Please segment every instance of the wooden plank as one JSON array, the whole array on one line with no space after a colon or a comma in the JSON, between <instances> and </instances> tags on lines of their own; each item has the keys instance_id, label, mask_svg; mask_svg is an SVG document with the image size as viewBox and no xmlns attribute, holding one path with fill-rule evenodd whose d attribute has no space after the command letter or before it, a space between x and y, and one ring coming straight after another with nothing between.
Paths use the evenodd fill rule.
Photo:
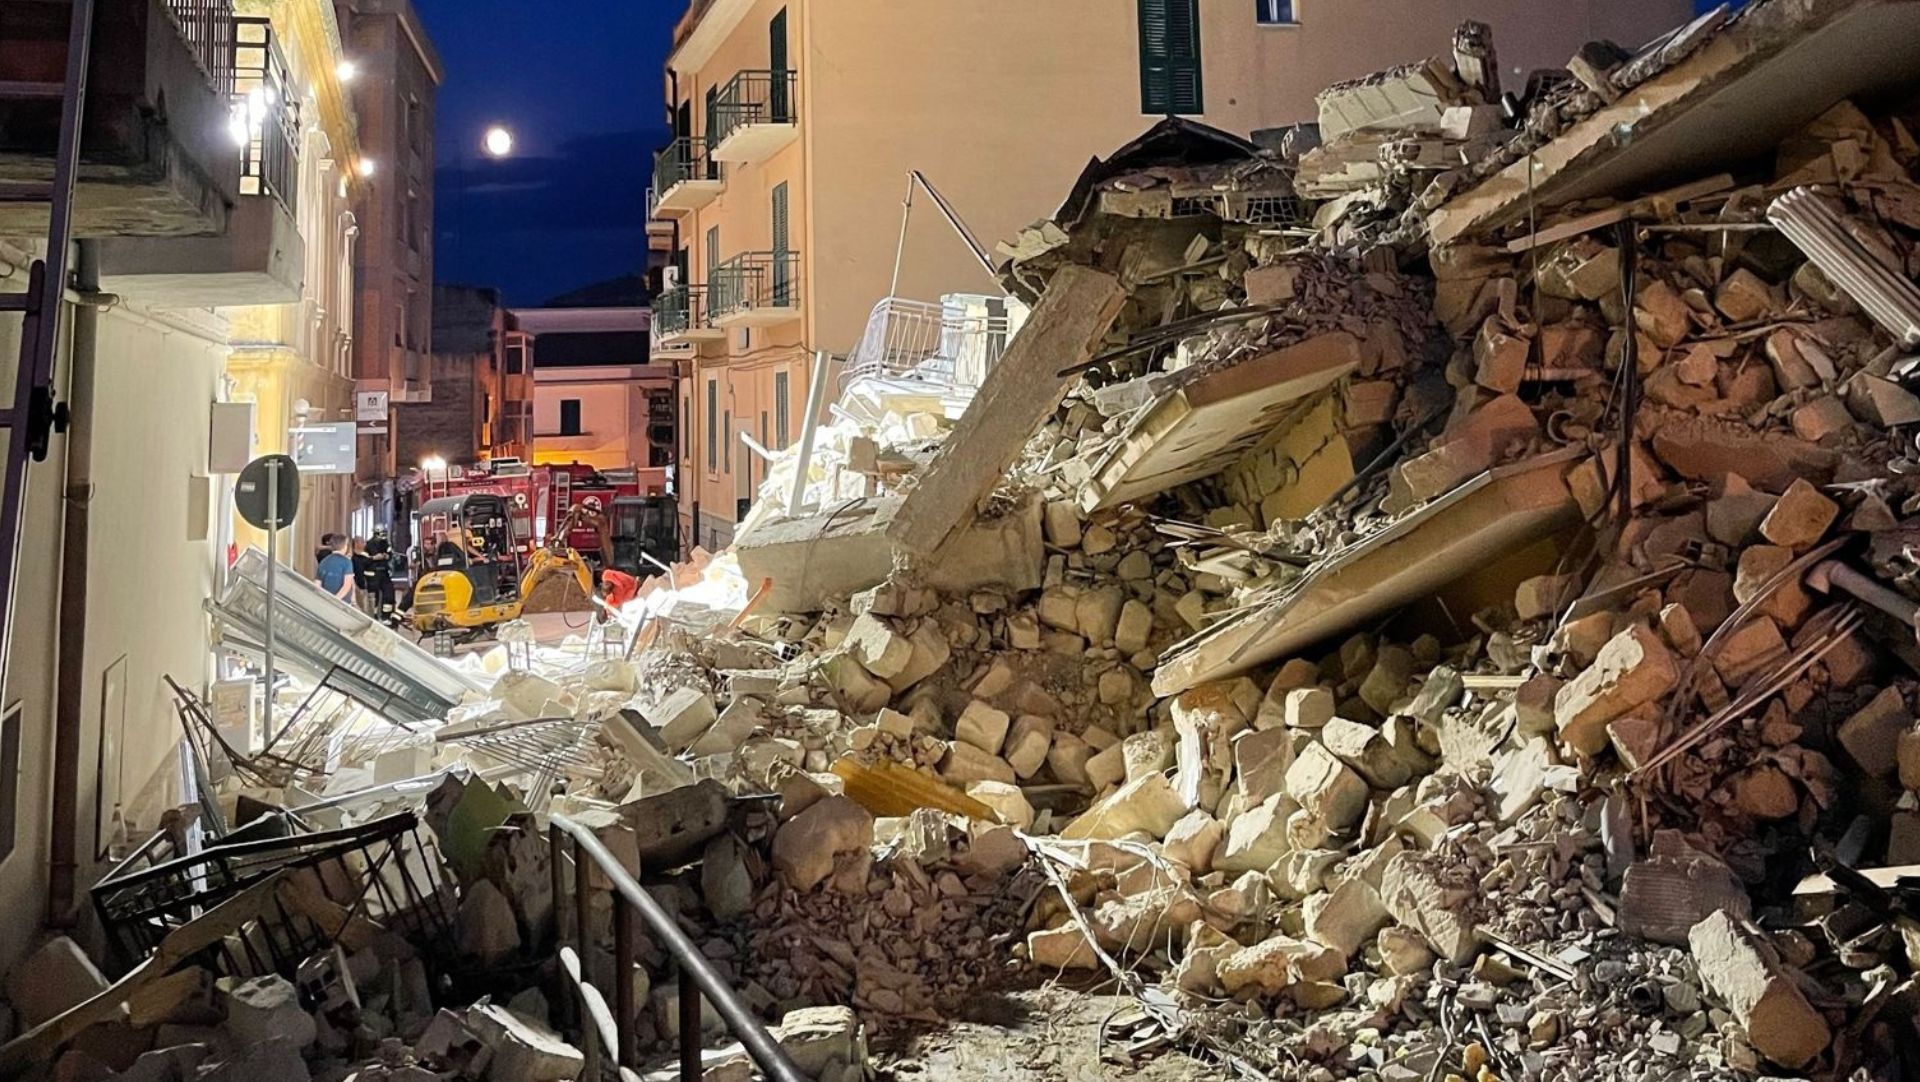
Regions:
<instances>
[{"instance_id":1,"label":"wooden plank","mask_svg":"<svg viewBox=\"0 0 1920 1082\"><path fill-rule=\"evenodd\" d=\"M1578 519L1578 508L1566 483L1566 473L1580 450L1569 448L1489 471L1402 518L1392 526L1313 571L1295 591L1266 605L1254 606L1175 646L1153 675L1153 693L1168 697L1207 681L1237 675L1346 632L1434 592L1504 552L1550 534Z\"/></svg>"},{"instance_id":2,"label":"wooden plank","mask_svg":"<svg viewBox=\"0 0 1920 1082\"><path fill-rule=\"evenodd\" d=\"M1201 376L1172 391L1148 408L1126 435L1122 451L1103 465L1081 499L1089 512L1141 499L1222 472L1263 440L1296 404L1326 388L1356 368L1362 358L1359 341L1343 331L1317 336L1248 361Z\"/></svg>"},{"instance_id":3,"label":"wooden plank","mask_svg":"<svg viewBox=\"0 0 1920 1082\"><path fill-rule=\"evenodd\" d=\"M1114 276L1071 264L1058 269L1024 325L990 373L949 436L926 467L886 531L893 543L923 557L931 554L969 517L1014 464L1030 436L1056 409L1076 376L1060 377L1061 370L1073 371L1092 357L1124 305L1128 294Z\"/></svg>"}]
</instances>

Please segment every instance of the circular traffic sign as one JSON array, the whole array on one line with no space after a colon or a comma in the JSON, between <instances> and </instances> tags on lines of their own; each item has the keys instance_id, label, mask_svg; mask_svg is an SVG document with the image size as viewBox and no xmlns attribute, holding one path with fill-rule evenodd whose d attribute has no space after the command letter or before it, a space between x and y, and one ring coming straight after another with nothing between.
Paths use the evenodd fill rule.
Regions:
<instances>
[{"instance_id":1,"label":"circular traffic sign","mask_svg":"<svg viewBox=\"0 0 1920 1082\"><path fill-rule=\"evenodd\" d=\"M259 529L268 530L289 525L297 513L300 495L298 466L290 456L283 454L269 454L253 460L240 473L235 485L235 508L246 522ZM278 483L277 522L269 522L270 484Z\"/></svg>"}]
</instances>

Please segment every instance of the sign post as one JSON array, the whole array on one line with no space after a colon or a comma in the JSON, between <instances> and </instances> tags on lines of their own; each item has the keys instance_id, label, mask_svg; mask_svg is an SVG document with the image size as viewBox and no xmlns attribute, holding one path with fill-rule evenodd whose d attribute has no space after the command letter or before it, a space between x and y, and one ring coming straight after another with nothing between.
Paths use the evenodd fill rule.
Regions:
<instances>
[{"instance_id":1,"label":"sign post","mask_svg":"<svg viewBox=\"0 0 1920 1082\"><path fill-rule=\"evenodd\" d=\"M265 730L262 746L271 741L273 734L274 685L276 680L274 615L277 598L278 534L297 514L299 502L299 468L288 455L273 454L260 457L249 463L236 481L235 496L236 508L246 522L266 532L268 560L264 623L263 662L265 685L263 709Z\"/></svg>"}]
</instances>

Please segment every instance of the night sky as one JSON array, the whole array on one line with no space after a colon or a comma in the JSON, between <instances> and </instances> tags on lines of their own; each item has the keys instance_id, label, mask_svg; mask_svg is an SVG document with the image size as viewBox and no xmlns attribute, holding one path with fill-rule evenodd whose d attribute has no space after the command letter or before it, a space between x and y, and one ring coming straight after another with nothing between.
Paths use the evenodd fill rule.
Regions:
<instances>
[{"instance_id":1,"label":"night sky","mask_svg":"<svg viewBox=\"0 0 1920 1082\"><path fill-rule=\"evenodd\" d=\"M667 137L662 100L662 70L673 26L687 2L680 0L414 0L445 64L446 78L437 102L436 280L497 285L511 304L531 305L584 284L643 269L645 197L653 152ZM478 149L484 130L497 122L515 133L514 154L507 160L487 159Z\"/></svg>"}]
</instances>

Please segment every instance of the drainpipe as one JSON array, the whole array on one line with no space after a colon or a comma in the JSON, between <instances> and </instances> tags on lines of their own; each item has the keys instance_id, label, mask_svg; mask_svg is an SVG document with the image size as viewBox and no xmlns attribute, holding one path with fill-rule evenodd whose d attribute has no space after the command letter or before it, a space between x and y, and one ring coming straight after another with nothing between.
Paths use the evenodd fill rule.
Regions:
<instances>
[{"instance_id":1,"label":"drainpipe","mask_svg":"<svg viewBox=\"0 0 1920 1082\"><path fill-rule=\"evenodd\" d=\"M82 714L85 680L90 502L93 494L91 475L91 439L99 310L88 300L99 291L96 243L84 240L77 242L74 283L83 300L73 307L68 398L70 417L67 438L57 633L58 648L47 919L52 926L64 928L74 925L78 860Z\"/></svg>"}]
</instances>

